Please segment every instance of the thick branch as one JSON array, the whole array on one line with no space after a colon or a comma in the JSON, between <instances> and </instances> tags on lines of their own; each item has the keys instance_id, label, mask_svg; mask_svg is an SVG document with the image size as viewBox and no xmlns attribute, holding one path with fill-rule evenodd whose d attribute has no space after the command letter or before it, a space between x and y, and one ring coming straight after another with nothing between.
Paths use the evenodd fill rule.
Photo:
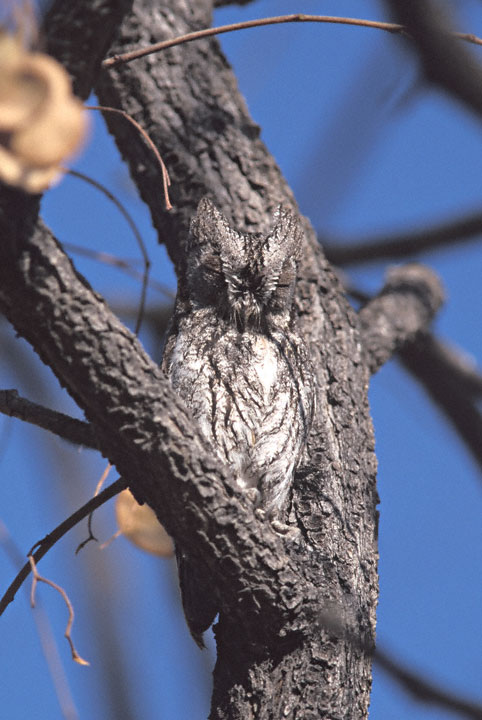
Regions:
<instances>
[{"instance_id":1,"label":"thick branch","mask_svg":"<svg viewBox=\"0 0 482 720\"><path fill-rule=\"evenodd\" d=\"M449 246L456 246L461 243L478 239L482 234L482 213L478 212L428 228L389 236L385 235L355 243L332 241L328 243L322 240L324 251L328 260L336 265L342 266L382 260L400 259Z\"/></svg>"},{"instance_id":2,"label":"thick branch","mask_svg":"<svg viewBox=\"0 0 482 720\"><path fill-rule=\"evenodd\" d=\"M280 594L291 571L294 607L303 605L299 573L284 554L279 538L267 527L254 519L253 509L236 499L236 485L214 458L210 447L197 431L187 410L161 371L146 354L135 336L127 330L75 270L59 245L41 223L12 232L8 216L0 211L0 305L18 332L30 342L45 362L51 366L91 421L100 446L140 500L148 500L171 535L196 557L201 557L208 566L216 560L215 544L221 543L236 556L238 552L259 560L251 570L238 565L225 575L224 597L228 600L244 590L245 603L238 603L240 612L254 612L253 599L246 589L260 584L260 567L271 576L271 586L257 596L255 605L258 609L266 603L265 612L274 622L268 633L286 622L287 606L278 605ZM5 191L6 206L11 207Z\"/></svg>"},{"instance_id":3,"label":"thick branch","mask_svg":"<svg viewBox=\"0 0 482 720\"><path fill-rule=\"evenodd\" d=\"M376 372L403 344L412 339L421 331L426 330L435 313L443 302L443 291L437 277L429 268L419 265L407 265L392 269L388 272L386 284L380 294L368 303L360 310L359 315L362 337L368 365L372 373Z\"/></svg>"},{"instance_id":4,"label":"thick branch","mask_svg":"<svg viewBox=\"0 0 482 720\"><path fill-rule=\"evenodd\" d=\"M89 95L99 70L100 64L123 17L130 10L133 0L77 0L69 4L62 0L56 0L45 17L43 30L47 45L47 52L61 62L73 77L74 91L84 101Z\"/></svg>"},{"instance_id":5,"label":"thick branch","mask_svg":"<svg viewBox=\"0 0 482 720\"><path fill-rule=\"evenodd\" d=\"M0 390L0 412L6 415L20 419L49 431L70 442L94 449L99 449L90 424L32 402L19 396L17 390Z\"/></svg>"},{"instance_id":6,"label":"thick branch","mask_svg":"<svg viewBox=\"0 0 482 720\"><path fill-rule=\"evenodd\" d=\"M395 19L406 27L415 47L427 79L446 91L453 97L461 102L472 112L482 118L482 95L480 91L482 84L482 68L470 51L450 35L451 27L446 13L440 2L432 0L386 0L386 4L391 9Z\"/></svg>"},{"instance_id":7,"label":"thick branch","mask_svg":"<svg viewBox=\"0 0 482 720\"><path fill-rule=\"evenodd\" d=\"M413 340L409 340L398 349L398 356L404 366L421 384L430 397L439 407L453 425L477 463L482 469L482 446L480 440L482 436L482 415L480 411L480 399L482 395L482 374L459 352L429 333L421 331ZM367 294L351 287L348 292L353 297L370 308L372 303L376 303L378 298L371 300ZM389 345L388 352L392 351Z\"/></svg>"},{"instance_id":8,"label":"thick branch","mask_svg":"<svg viewBox=\"0 0 482 720\"><path fill-rule=\"evenodd\" d=\"M480 410L480 399L482 392L482 377L464 362L459 355L431 335L425 335L408 344L398 352L403 365L419 380L429 395L455 427L461 438L465 442L478 464L482 469L482 414Z\"/></svg>"}]
</instances>

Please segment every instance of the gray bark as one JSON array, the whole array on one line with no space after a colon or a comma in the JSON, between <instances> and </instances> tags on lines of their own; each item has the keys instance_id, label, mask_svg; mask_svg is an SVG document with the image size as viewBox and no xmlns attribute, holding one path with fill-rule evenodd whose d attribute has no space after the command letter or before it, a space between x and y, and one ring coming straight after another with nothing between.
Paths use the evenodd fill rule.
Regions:
<instances>
[{"instance_id":1,"label":"gray bark","mask_svg":"<svg viewBox=\"0 0 482 720\"><path fill-rule=\"evenodd\" d=\"M226 468L221 467L169 383L138 342L83 279L37 215L37 200L4 188L0 202L0 306L17 330L28 340L83 409L94 430L101 451L115 465L138 499L149 503L172 536L209 575L220 599L221 610L216 630L217 652L211 718L362 718L367 716L371 678L370 647L374 644L377 596L377 522L374 442L367 398L369 374L405 338L426 325L439 302L409 303L409 322L396 324L397 342L386 342L394 324L379 322L383 304L375 308L378 326L369 334L347 301L318 244L311 226L305 221L305 241L296 294L297 320L311 353L317 377L317 411L305 459L296 476L293 503L300 534L296 539L283 539L256 517ZM75 44L81 29L77 23L71 42L54 46L61 61L64 54L84 96L89 83L82 74L90 72L101 103L125 109L145 128L161 152L171 174L173 212L163 210L160 173L142 139L124 121L108 116L107 122L145 202L150 207L153 223L176 265L182 292L186 230L199 198L207 194L239 230L267 230L275 207L281 202L296 206L291 192L265 147L239 93L232 73L215 39L193 43L96 74L89 65L88 71ZM109 55L210 24L211 2L175 0L166 3L139 0L124 19ZM60 22L67 17L60 1L50 14ZM98 48L105 49L105 36L99 35ZM403 296L412 294L407 282Z\"/></svg>"},{"instance_id":2,"label":"gray bark","mask_svg":"<svg viewBox=\"0 0 482 720\"><path fill-rule=\"evenodd\" d=\"M306 222L306 243L297 292L300 326L311 348L319 382L318 407L306 463L297 474L294 503L304 542L288 550L313 588L321 611L327 603L338 608L360 637L373 641L377 592L377 577L375 460L366 393L369 372L363 360L356 318L318 247L313 231ZM166 214L160 199L158 172L139 141L116 118L106 119L136 182L151 210L153 222L182 276L182 244L189 221L202 195L209 194L223 213L241 230L267 230L275 207L281 202L294 204L292 194L263 144L215 39L174 48L162 55L104 71L96 88L101 103L126 109L145 127L160 150L171 176L174 213ZM252 634L245 614L241 622L231 611L222 613L216 632L219 653L214 677L213 717L297 717L345 717L361 718L366 714L370 687L370 660L343 639L329 636L313 614L311 632L301 637L289 633L282 643L274 636L268 643L259 641L271 624L273 609L253 619ZM165 7L151 8L146 19L147 3L138 3L124 25L112 55L149 42L181 34L210 23L210 3L171 2ZM242 561L243 554L228 558L221 542L218 547L220 566ZM286 584L299 587L296 575L286 569Z\"/></svg>"}]
</instances>

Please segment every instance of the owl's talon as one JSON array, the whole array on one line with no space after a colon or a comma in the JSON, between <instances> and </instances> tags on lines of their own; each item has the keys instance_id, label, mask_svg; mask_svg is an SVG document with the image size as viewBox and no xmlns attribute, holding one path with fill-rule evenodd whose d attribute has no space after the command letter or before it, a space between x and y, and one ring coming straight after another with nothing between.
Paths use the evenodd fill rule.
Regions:
<instances>
[{"instance_id":1,"label":"owl's talon","mask_svg":"<svg viewBox=\"0 0 482 720\"><path fill-rule=\"evenodd\" d=\"M272 520L271 524L274 530L279 534L285 535L289 533L291 531L292 527L292 526L285 524L278 520Z\"/></svg>"},{"instance_id":2,"label":"owl's talon","mask_svg":"<svg viewBox=\"0 0 482 720\"><path fill-rule=\"evenodd\" d=\"M261 508L256 508L254 512L256 517L261 521L264 522L266 519L266 511Z\"/></svg>"},{"instance_id":3,"label":"owl's talon","mask_svg":"<svg viewBox=\"0 0 482 720\"><path fill-rule=\"evenodd\" d=\"M258 506L260 504L261 496L261 495L258 489L254 487L251 487L246 489L246 495L250 501L254 506Z\"/></svg>"},{"instance_id":4,"label":"owl's talon","mask_svg":"<svg viewBox=\"0 0 482 720\"><path fill-rule=\"evenodd\" d=\"M293 540L297 538L301 534L300 529L292 525L285 524L278 520L272 520L271 525L273 530L287 539Z\"/></svg>"}]
</instances>

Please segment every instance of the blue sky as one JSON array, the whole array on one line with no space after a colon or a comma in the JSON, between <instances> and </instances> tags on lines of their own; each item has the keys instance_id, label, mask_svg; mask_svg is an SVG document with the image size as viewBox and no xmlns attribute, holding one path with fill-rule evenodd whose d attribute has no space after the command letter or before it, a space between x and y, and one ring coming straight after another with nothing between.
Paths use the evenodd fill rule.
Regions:
<instances>
[{"instance_id":1,"label":"blue sky","mask_svg":"<svg viewBox=\"0 0 482 720\"><path fill-rule=\"evenodd\" d=\"M482 124L451 100L421 85L418 69L399 38L374 30L326 25L297 24L258 29L222 36L221 42L235 70L252 115L261 126L263 138L293 188L300 207L323 237L354 241L382 233L424 226L482 208ZM373 379L370 395L379 461L380 523L380 602L378 610L378 641L406 663L444 685L482 700L482 522L481 474L443 417L428 402L422 389L393 361ZM102 552L92 544L76 557L73 551L86 532L78 527L41 562L40 571L66 588L75 607L74 642L92 665L87 669L72 664L63 635L67 612L53 590L40 586L38 595L49 618L80 718L92 720L121 717L112 704L105 671L126 665L133 679L121 699L124 715L139 720L201 720L207 716L213 649L201 654L188 636L179 607L173 562L146 556L122 538ZM0 515L22 554L90 496L106 463L89 451L80 452L19 421L0 419ZM9 719L62 717L26 599L21 593L0 621L1 666L0 705ZM135 242L117 210L90 187L71 177L44 196L43 215L60 240L125 257L139 258ZM435 324L437 333L482 366L482 337L480 316L482 251L480 241L423 257L442 277L448 299ZM175 291L175 278L163 248L158 247L147 212L140 202L98 114L93 112L90 142L73 166L105 184L122 199L139 224L153 264L153 276ZM1 336L0 387L17 387L20 393L70 413L79 413L48 370L11 334ZM262 0L244 8L230 8L216 13L216 24L295 11L386 19L382 2ZM371 720L433 720L451 716L413 702L381 673L375 670ZM124 307L139 297L139 284L106 265L74 255L76 265L114 307ZM476 0L449 3L458 12L460 29L482 35L482 5ZM374 291L383 283L383 264L353 270L352 276L365 290ZM97 513L94 526L103 540L115 530L112 503ZM0 586L5 588L15 570L0 546ZM156 358L160 354L147 333L142 341ZM162 297L151 290L148 305L155 306ZM127 708L135 698L135 717Z\"/></svg>"}]
</instances>

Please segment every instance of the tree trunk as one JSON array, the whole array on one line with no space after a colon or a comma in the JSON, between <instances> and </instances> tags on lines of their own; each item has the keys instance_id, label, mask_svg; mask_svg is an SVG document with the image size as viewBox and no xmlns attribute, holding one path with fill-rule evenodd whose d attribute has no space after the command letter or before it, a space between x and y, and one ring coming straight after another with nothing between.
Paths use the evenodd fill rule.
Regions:
<instances>
[{"instance_id":1,"label":"tree trunk","mask_svg":"<svg viewBox=\"0 0 482 720\"><path fill-rule=\"evenodd\" d=\"M298 471L294 491L294 507L303 542L288 548L295 568L302 568L316 592L320 616L313 615L309 634L289 634L281 641L275 636L259 643L271 619L258 613L248 624L226 607L216 628L218 659L214 675L212 718L242 718L304 717L361 718L366 716L371 682L370 659L347 641L324 630L321 615L328 607L367 644L374 641L375 613L378 592L376 528L377 524L374 443L367 399L368 371L364 362L356 318L316 243L315 233L306 221L306 242L297 290L298 321L311 350L318 383L317 410L305 463ZM174 212L167 215L160 200L159 175L142 144L117 118L106 118L145 202L149 204L156 229L182 275L182 249L188 223L200 198L207 193L239 230L267 231L275 207L281 202L295 204L291 192L266 149L238 91L236 81L215 39L185 45L103 72L96 86L100 102L127 110L146 129L160 151L171 175ZM210 2L187 3L177 1L164 4L136 3L132 14L126 20L111 55L210 25ZM298 584L297 571L284 579L287 587Z\"/></svg>"},{"instance_id":2,"label":"tree trunk","mask_svg":"<svg viewBox=\"0 0 482 720\"><path fill-rule=\"evenodd\" d=\"M379 345L393 341L384 357L407 335L426 323L426 316L404 331L403 322L378 330L374 317L366 313L361 322L347 301L308 221L304 220L305 240L296 291L297 320L310 352L317 382L317 407L305 458L296 473L291 511L300 532L295 538L282 538L256 516L227 470L219 465L180 399L137 342L79 275L37 215L36 200L5 189L0 206L0 305L19 333L27 338L84 410L103 453L114 463L140 501L148 501L173 537L197 560L217 591L221 605L216 631L217 650L211 718L332 718L360 720L367 716L371 679L370 649L374 642L378 581L376 461L367 394L370 371L378 366ZM215 39L194 42L97 73L99 60L113 31L104 17L118 18L116 2L77 2L74 20L61 0L52 7L46 25L49 51L68 66L84 98L92 82L102 104L126 110L144 127L160 151L170 173L172 212L164 210L159 170L145 141L120 117L109 115L105 118L144 201L148 204L156 231L174 261L182 290L188 224L202 195L208 195L239 231L268 231L275 206L282 202L297 208L291 192L265 147L237 89L235 78ZM210 25L211 0L135 1L122 23L108 56ZM105 34L92 41L97 67L86 66L80 41L86 28L104 22ZM405 278L391 286L395 296L410 285ZM83 5L99 16L83 18ZM371 308L384 315L382 303Z\"/></svg>"}]
</instances>

